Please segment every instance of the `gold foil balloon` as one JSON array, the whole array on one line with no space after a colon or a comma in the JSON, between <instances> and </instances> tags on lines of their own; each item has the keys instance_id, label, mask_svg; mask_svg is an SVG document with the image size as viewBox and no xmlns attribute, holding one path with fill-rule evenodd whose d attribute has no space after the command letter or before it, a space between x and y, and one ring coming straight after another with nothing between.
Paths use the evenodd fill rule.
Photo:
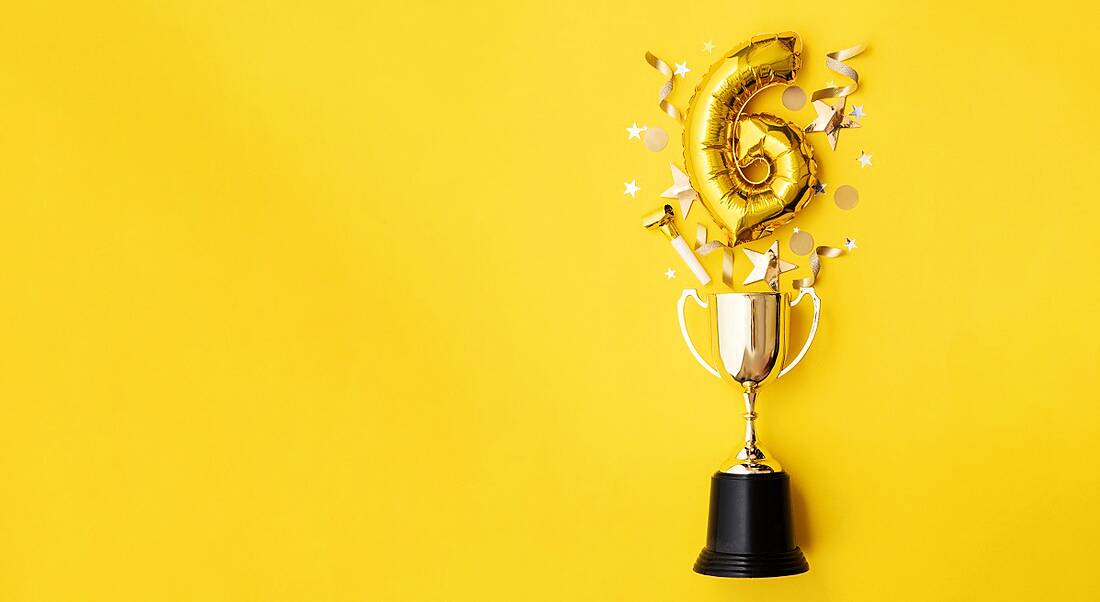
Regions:
<instances>
[{"instance_id":1,"label":"gold foil balloon","mask_svg":"<svg viewBox=\"0 0 1100 602\"><path fill-rule=\"evenodd\" d=\"M817 178L812 146L807 144L800 126L772 114L744 112L748 103L755 94L772 85L790 85L801 65L801 41L797 34L789 32L776 35L758 36L727 53L724 59L713 65L696 89L688 107L684 131L685 166L693 187L717 224L728 232L730 245L759 239L790 220L813 196ZM753 178L746 170L760 173Z\"/></svg>"}]
</instances>

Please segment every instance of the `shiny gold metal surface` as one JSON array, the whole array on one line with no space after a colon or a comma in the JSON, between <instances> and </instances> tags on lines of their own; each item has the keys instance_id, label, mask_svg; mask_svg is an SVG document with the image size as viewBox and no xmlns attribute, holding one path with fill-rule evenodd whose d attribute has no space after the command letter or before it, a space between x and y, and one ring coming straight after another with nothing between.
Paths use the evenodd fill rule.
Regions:
<instances>
[{"instance_id":1,"label":"shiny gold metal surface","mask_svg":"<svg viewBox=\"0 0 1100 602\"><path fill-rule=\"evenodd\" d=\"M682 335L695 359L712 374L736 386L745 403L745 445L723 465L723 472L746 474L781 471L782 467L759 446L755 428L757 391L763 386L780 378L801 361L815 337L820 315L820 300L812 286L801 290L792 301L790 293L717 293L701 298L693 288L685 290L679 300L678 311ZM790 312L805 296L813 300L814 314L806 341L796 356L784 365L788 351ZM709 361L700 355L687 331L684 310L688 297L709 310L709 324L710 344Z\"/></svg>"},{"instance_id":2,"label":"shiny gold metal surface","mask_svg":"<svg viewBox=\"0 0 1100 602\"><path fill-rule=\"evenodd\" d=\"M775 35L759 36L734 48L705 75L690 100L685 122L683 143L686 171L702 202L715 221L727 231L730 244L738 244L763 237L790 220L812 198L817 181L813 150L798 125L768 113L747 113L747 106L752 97L765 88L775 85L790 85L801 65L801 41L796 33L787 32ZM744 171L754 164L760 164L766 170L762 177L749 177Z\"/></svg>"},{"instance_id":3,"label":"shiny gold metal surface","mask_svg":"<svg viewBox=\"0 0 1100 602\"><path fill-rule=\"evenodd\" d=\"M643 226L648 229L656 228L663 233L668 240L672 240L680 235L675 223L674 212L672 206L667 204L658 209L642 217L642 222Z\"/></svg>"},{"instance_id":4,"label":"shiny gold metal surface","mask_svg":"<svg viewBox=\"0 0 1100 602\"><path fill-rule=\"evenodd\" d=\"M742 385L751 383L758 387L777 378L781 362L785 356L789 331L789 293L734 293L714 295L714 302L710 304L711 320L716 330L711 342L713 348L711 356L716 359L722 376Z\"/></svg>"}]
</instances>

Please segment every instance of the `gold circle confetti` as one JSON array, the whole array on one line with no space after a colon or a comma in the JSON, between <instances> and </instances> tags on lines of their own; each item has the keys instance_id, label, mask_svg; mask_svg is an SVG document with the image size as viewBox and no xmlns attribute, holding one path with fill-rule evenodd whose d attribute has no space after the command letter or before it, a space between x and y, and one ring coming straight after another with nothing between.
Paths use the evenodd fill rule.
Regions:
<instances>
[{"instance_id":1,"label":"gold circle confetti","mask_svg":"<svg viewBox=\"0 0 1100 602\"><path fill-rule=\"evenodd\" d=\"M792 235L789 244L791 251L800 256L804 256L810 253L814 248L814 237L807 232L799 230Z\"/></svg>"},{"instance_id":2,"label":"gold circle confetti","mask_svg":"<svg viewBox=\"0 0 1100 602\"><path fill-rule=\"evenodd\" d=\"M661 151L667 146L669 139L667 132L663 129L659 127L653 127L646 130L644 138L644 143L647 149L653 152Z\"/></svg>"},{"instance_id":3,"label":"gold circle confetti","mask_svg":"<svg viewBox=\"0 0 1100 602\"><path fill-rule=\"evenodd\" d=\"M806 93L800 86L789 86L782 94L782 104L788 109L794 111L801 109L806 104Z\"/></svg>"},{"instance_id":4,"label":"gold circle confetti","mask_svg":"<svg viewBox=\"0 0 1100 602\"><path fill-rule=\"evenodd\" d=\"M840 209L847 210L853 209L859 203L859 197L858 192L854 187L847 185L842 185L837 188L834 194L834 199L835 203Z\"/></svg>"}]
</instances>

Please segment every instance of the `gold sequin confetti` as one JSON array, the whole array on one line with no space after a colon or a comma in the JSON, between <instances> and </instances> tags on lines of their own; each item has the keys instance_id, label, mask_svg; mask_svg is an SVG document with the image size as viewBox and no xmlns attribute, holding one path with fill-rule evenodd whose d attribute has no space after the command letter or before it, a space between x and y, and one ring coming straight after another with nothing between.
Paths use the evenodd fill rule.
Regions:
<instances>
[{"instance_id":1,"label":"gold sequin confetti","mask_svg":"<svg viewBox=\"0 0 1100 602\"><path fill-rule=\"evenodd\" d=\"M805 92L800 86L789 86L782 94L782 104L788 109L794 111L800 110L805 106L807 97Z\"/></svg>"},{"instance_id":2,"label":"gold sequin confetti","mask_svg":"<svg viewBox=\"0 0 1100 602\"><path fill-rule=\"evenodd\" d=\"M658 127L654 127L645 131L644 140L644 144L649 151L656 152L663 150L667 145L669 141L668 133L662 128Z\"/></svg>"},{"instance_id":3,"label":"gold sequin confetti","mask_svg":"<svg viewBox=\"0 0 1100 602\"><path fill-rule=\"evenodd\" d=\"M814 249L814 239L812 235L807 232L799 230L792 235L789 244L791 251L798 255L803 256L807 255Z\"/></svg>"},{"instance_id":4,"label":"gold sequin confetti","mask_svg":"<svg viewBox=\"0 0 1100 602\"><path fill-rule=\"evenodd\" d=\"M859 203L859 198L858 191L853 187L849 185L842 185L835 190L834 197L834 202L840 209L847 210L853 209Z\"/></svg>"}]
</instances>

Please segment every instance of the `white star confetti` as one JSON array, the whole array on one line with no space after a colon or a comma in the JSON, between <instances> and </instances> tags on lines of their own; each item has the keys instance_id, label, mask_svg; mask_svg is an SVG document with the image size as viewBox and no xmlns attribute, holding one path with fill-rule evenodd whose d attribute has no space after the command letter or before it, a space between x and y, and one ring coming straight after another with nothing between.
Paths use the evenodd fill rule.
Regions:
<instances>
[{"instance_id":1,"label":"white star confetti","mask_svg":"<svg viewBox=\"0 0 1100 602\"><path fill-rule=\"evenodd\" d=\"M861 151L860 155L857 159L859 162L862 168L872 165L871 158L872 160L872 155L868 154L864 151Z\"/></svg>"},{"instance_id":2,"label":"white star confetti","mask_svg":"<svg viewBox=\"0 0 1100 602\"><path fill-rule=\"evenodd\" d=\"M666 278L670 280L675 278L676 276L676 272L674 269L670 268L663 274L667 277Z\"/></svg>"},{"instance_id":3,"label":"white star confetti","mask_svg":"<svg viewBox=\"0 0 1100 602\"><path fill-rule=\"evenodd\" d=\"M636 184L636 179L629 182L624 183L625 188L624 195L628 195L632 197L632 198L636 198L636 193L641 189Z\"/></svg>"},{"instance_id":4,"label":"white star confetti","mask_svg":"<svg viewBox=\"0 0 1100 602\"><path fill-rule=\"evenodd\" d=\"M853 105L852 112L849 114L852 118L857 120L865 115L864 108L863 110L863 105Z\"/></svg>"},{"instance_id":5,"label":"white star confetti","mask_svg":"<svg viewBox=\"0 0 1100 602\"><path fill-rule=\"evenodd\" d=\"M633 122L631 127L626 128L628 135L628 140L633 139L641 139L641 133L648 130L648 126L644 125L640 127L638 127L636 122Z\"/></svg>"},{"instance_id":6,"label":"white star confetti","mask_svg":"<svg viewBox=\"0 0 1100 602\"><path fill-rule=\"evenodd\" d=\"M687 66L686 62L682 63L676 63L674 74L682 78L686 76L687 73L691 71Z\"/></svg>"},{"instance_id":7,"label":"white star confetti","mask_svg":"<svg viewBox=\"0 0 1100 602\"><path fill-rule=\"evenodd\" d=\"M854 249L858 248L855 239L845 238L845 247L850 251L854 250Z\"/></svg>"},{"instance_id":8,"label":"white star confetti","mask_svg":"<svg viewBox=\"0 0 1100 602\"><path fill-rule=\"evenodd\" d=\"M713 42L708 40L708 41L703 44L703 50L708 53L714 52L713 51L715 47L715 46Z\"/></svg>"},{"instance_id":9,"label":"white star confetti","mask_svg":"<svg viewBox=\"0 0 1100 602\"><path fill-rule=\"evenodd\" d=\"M797 226L793 228L793 233L796 234L800 232L801 231L799 227L798 228Z\"/></svg>"}]
</instances>

